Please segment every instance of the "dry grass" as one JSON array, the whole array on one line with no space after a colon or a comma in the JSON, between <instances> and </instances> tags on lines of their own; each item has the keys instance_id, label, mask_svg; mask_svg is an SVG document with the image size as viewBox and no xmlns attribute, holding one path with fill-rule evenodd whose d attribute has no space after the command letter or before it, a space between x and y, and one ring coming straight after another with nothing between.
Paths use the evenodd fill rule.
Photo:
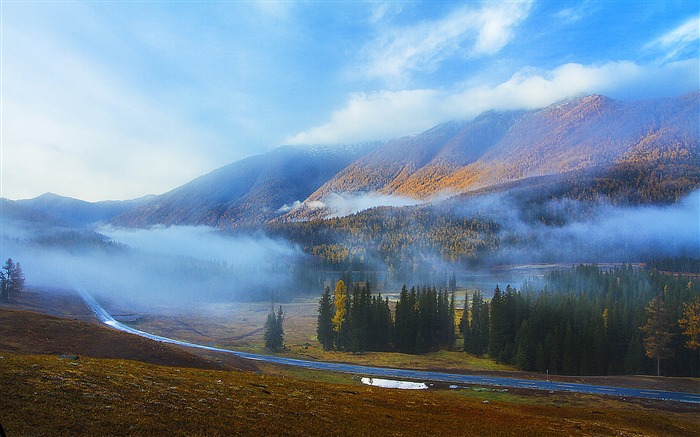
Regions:
<instances>
[{"instance_id":1,"label":"dry grass","mask_svg":"<svg viewBox=\"0 0 700 437\"><path fill-rule=\"evenodd\" d=\"M226 357L224 362L222 358L196 354L182 348L152 341L138 336L106 328L90 323L26 311L0 308L0 353L7 351L25 354L46 354L86 356L101 358L121 358L157 364L181 367L192 367L206 369L235 369L256 370L256 366L252 362L233 356Z\"/></svg>"},{"instance_id":2,"label":"dry grass","mask_svg":"<svg viewBox=\"0 0 700 437\"><path fill-rule=\"evenodd\" d=\"M348 378L346 384L311 382L280 376L245 372L166 367L132 361L84 358L74 361L51 356L23 355L11 353L0 357L0 382L3 392L0 402L0 419L9 435L342 435L700 435L699 411L673 412L649 409L643 406L592 397L581 406L560 405L556 407L518 404L494 399L488 404L482 403L483 396L476 398L459 397L450 392L430 391L414 392L380 389L362 386Z\"/></svg>"}]
</instances>

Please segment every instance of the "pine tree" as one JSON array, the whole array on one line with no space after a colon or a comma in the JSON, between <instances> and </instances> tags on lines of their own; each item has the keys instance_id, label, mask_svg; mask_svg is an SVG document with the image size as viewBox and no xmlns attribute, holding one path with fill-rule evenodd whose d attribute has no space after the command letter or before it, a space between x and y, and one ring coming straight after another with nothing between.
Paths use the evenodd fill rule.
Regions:
<instances>
[{"instance_id":1,"label":"pine tree","mask_svg":"<svg viewBox=\"0 0 700 437\"><path fill-rule=\"evenodd\" d=\"M480 292L476 291L472 297L471 314L471 320L469 328L470 335L469 346L466 351L476 355L480 356L486 352L489 344L489 313L488 306L484 301Z\"/></svg>"},{"instance_id":2,"label":"pine tree","mask_svg":"<svg viewBox=\"0 0 700 437\"><path fill-rule=\"evenodd\" d=\"M330 291L329 287L326 287L323 295L319 301L319 305L317 327L317 339L322 345L325 351L333 349L334 339L334 332L332 318L332 304L330 296Z\"/></svg>"},{"instance_id":3,"label":"pine tree","mask_svg":"<svg viewBox=\"0 0 700 437\"><path fill-rule=\"evenodd\" d=\"M562 364L562 373L569 375L574 375L578 374L578 363L575 343L573 331L570 322L567 321L563 339Z\"/></svg>"},{"instance_id":4,"label":"pine tree","mask_svg":"<svg viewBox=\"0 0 700 437\"><path fill-rule=\"evenodd\" d=\"M11 300L14 295L23 291L25 284L25 278L20 263L16 263L9 257L5 264L0 271L0 300L7 301Z\"/></svg>"},{"instance_id":5,"label":"pine tree","mask_svg":"<svg viewBox=\"0 0 700 437\"><path fill-rule=\"evenodd\" d=\"M686 338L685 347L691 350L700 350L700 296L689 302L684 303L683 308L682 317L677 321L683 330L683 334Z\"/></svg>"},{"instance_id":6,"label":"pine tree","mask_svg":"<svg viewBox=\"0 0 700 437\"><path fill-rule=\"evenodd\" d=\"M450 299L448 311L448 317L446 325L446 329L448 330L448 335L447 342L448 340L447 348L451 350L454 345L456 337L455 329L456 331L455 320L455 311L456 307L455 300L455 295L453 291L450 295Z\"/></svg>"},{"instance_id":7,"label":"pine tree","mask_svg":"<svg viewBox=\"0 0 700 437\"><path fill-rule=\"evenodd\" d=\"M284 315L281 305L276 315L274 309L273 305L265 323L264 339L266 348L275 351L281 350L283 348L284 338L283 321Z\"/></svg>"},{"instance_id":8,"label":"pine tree","mask_svg":"<svg viewBox=\"0 0 700 437\"><path fill-rule=\"evenodd\" d=\"M463 352L470 352L471 347L470 344L470 334L469 311L469 302L468 297L469 296L465 295L464 307L463 310L458 327L460 332L463 336L464 340L463 347Z\"/></svg>"},{"instance_id":9,"label":"pine tree","mask_svg":"<svg viewBox=\"0 0 700 437\"><path fill-rule=\"evenodd\" d=\"M516 340L515 363L519 370L533 370L535 362L536 347L534 341L533 332L527 320L523 320L521 326L516 335Z\"/></svg>"},{"instance_id":10,"label":"pine tree","mask_svg":"<svg viewBox=\"0 0 700 437\"><path fill-rule=\"evenodd\" d=\"M664 301L661 295L657 295L646 307L647 321L641 328L645 335L643 342L646 354L650 358L655 359L656 363L656 374L660 377L660 364L661 360L673 357L673 349L671 349L672 335Z\"/></svg>"},{"instance_id":11,"label":"pine tree","mask_svg":"<svg viewBox=\"0 0 700 437\"><path fill-rule=\"evenodd\" d=\"M4 270L0 270L0 301L9 301L9 282L6 275Z\"/></svg>"},{"instance_id":12,"label":"pine tree","mask_svg":"<svg viewBox=\"0 0 700 437\"><path fill-rule=\"evenodd\" d=\"M504 349L507 340L506 337L506 324L509 322L506 318L504 300L503 295L498 285L497 285L494 291L494 295L491 301L490 308L489 346L488 349L490 357L497 359Z\"/></svg>"},{"instance_id":13,"label":"pine tree","mask_svg":"<svg viewBox=\"0 0 700 437\"><path fill-rule=\"evenodd\" d=\"M685 338L684 346L689 350L697 350L700 354L700 296L697 296L692 300L683 304L683 309L681 318L677 321L682 330L682 334ZM691 289L689 285L687 289Z\"/></svg>"},{"instance_id":14,"label":"pine tree","mask_svg":"<svg viewBox=\"0 0 700 437\"><path fill-rule=\"evenodd\" d=\"M395 345L397 349L402 352L408 352L413 342L411 338L411 313L413 310L410 300L409 294L406 285L403 285L400 293L395 312Z\"/></svg>"}]
</instances>

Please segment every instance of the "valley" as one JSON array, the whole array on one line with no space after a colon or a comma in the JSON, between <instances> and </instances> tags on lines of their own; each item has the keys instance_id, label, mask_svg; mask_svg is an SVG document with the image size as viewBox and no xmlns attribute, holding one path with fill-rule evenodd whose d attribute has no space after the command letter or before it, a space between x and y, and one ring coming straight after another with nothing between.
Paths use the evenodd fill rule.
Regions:
<instances>
[{"instance_id":1,"label":"valley","mask_svg":"<svg viewBox=\"0 0 700 437\"><path fill-rule=\"evenodd\" d=\"M84 414L77 426L96 434L160 433L177 425L184 434L205 435L244 432L290 433L323 434L338 408L343 411L342 430L358 422L355 434L371 433L372 424L364 410L379 411L397 434L457 433L465 423L456 410L468 411L468 425L482 435L527 432L538 434L697 434L698 359L680 322L698 295L700 176L696 92L672 98L622 103L602 96L587 96L539 110L482 114L474 120L447 123L413 136L387 141L338 146L287 146L230 164L161 195L116 202L86 202L50 194L24 200L1 199L3 254L21 263L28 287L0 304L0 360L13 399L0 405L3 426L38 435L52 434L40 421L21 422L38 407L60 418ZM342 316L331 341L319 341L320 297L327 288L334 304L339 282L347 284L345 303L324 317ZM668 312L660 323L671 338L656 356L646 351L653 302ZM412 394L363 385L362 378L374 376L429 384L426 392ZM267 343L269 313L280 306L284 316L282 348L272 351ZM91 314L76 291L85 290L96 301ZM661 401L652 397L675 398L666 391L690 396L690 402ZM95 313L124 332L96 326ZM137 400L133 406L120 406L121 395ZM162 406L157 413L137 406L150 403ZM455 415L440 421L435 413L454 410ZM75 425L58 420L52 422L65 431ZM93 408L79 401L102 398ZM189 413L208 416L208 421L192 418ZM117 420L104 412L121 411ZM112 382L127 391L114 393ZM494 422L476 420L491 414Z\"/></svg>"},{"instance_id":2,"label":"valley","mask_svg":"<svg viewBox=\"0 0 700 437\"><path fill-rule=\"evenodd\" d=\"M700 18L696 2L495 0L463 1L0 1L0 436L461 436L700 436Z\"/></svg>"}]
</instances>

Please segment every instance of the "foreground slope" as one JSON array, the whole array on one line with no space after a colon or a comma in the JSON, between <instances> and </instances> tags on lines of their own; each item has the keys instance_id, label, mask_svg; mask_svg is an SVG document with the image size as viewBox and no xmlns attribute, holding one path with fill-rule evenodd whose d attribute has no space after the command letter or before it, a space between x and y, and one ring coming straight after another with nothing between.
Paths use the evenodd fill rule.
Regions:
<instances>
[{"instance_id":1,"label":"foreground slope","mask_svg":"<svg viewBox=\"0 0 700 437\"><path fill-rule=\"evenodd\" d=\"M256 366L249 361L233 357L227 358L226 365L217 360L207 359L177 347L147 340L141 337L98 326L90 323L27 311L2 308L0 312L0 354L5 353L68 355L72 357L83 357L126 359L161 365L207 369L234 369L255 370Z\"/></svg>"},{"instance_id":2,"label":"foreground slope","mask_svg":"<svg viewBox=\"0 0 700 437\"><path fill-rule=\"evenodd\" d=\"M3 388L3 400L0 404L0 417L7 435L388 435L695 435L700 432L696 409L668 405L623 403L619 401L587 396L544 396L530 399L516 395L460 390L445 392L425 391L415 392L370 388L349 380L343 384L307 381L289 377L241 372L211 371L166 367L121 360L81 359L78 364L50 356L6 354L0 361L0 384Z\"/></svg>"}]
</instances>

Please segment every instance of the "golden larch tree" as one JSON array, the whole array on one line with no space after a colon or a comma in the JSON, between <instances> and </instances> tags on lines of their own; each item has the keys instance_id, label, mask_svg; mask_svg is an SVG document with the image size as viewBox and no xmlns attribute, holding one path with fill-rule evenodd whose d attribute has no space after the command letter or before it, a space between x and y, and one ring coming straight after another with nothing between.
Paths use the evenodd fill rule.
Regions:
<instances>
[{"instance_id":1,"label":"golden larch tree","mask_svg":"<svg viewBox=\"0 0 700 437\"><path fill-rule=\"evenodd\" d=\"M333 329L336 334L336 346L340 349L340 335L346 318L347 306L347 288L343 281L339 280L336 285L334 292L334 299L333 301L335 309L334 315L332 319Z\"/></svg>"}]
</instances>

